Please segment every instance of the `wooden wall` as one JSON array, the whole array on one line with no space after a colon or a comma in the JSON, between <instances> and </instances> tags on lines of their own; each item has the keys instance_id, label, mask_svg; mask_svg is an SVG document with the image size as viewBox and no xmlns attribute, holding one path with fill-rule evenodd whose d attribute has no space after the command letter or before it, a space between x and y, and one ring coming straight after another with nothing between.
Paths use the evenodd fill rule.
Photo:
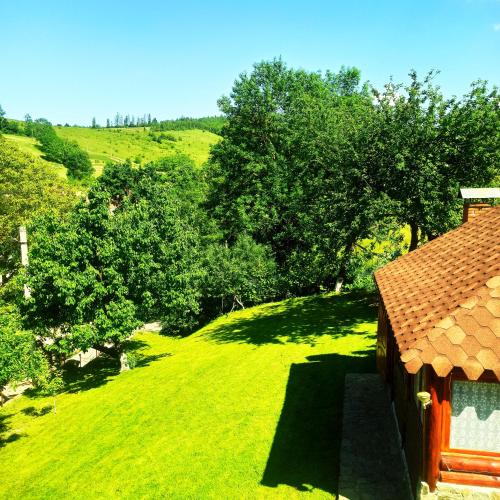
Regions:
<instances>
[{"instance_id":1,"label":"wooden wall","mask_svg":"<svg viewBox=\"0 0 500 500\"><path fill-rule=\"evenodd\" d=\"M381 375L388 384L391 392L391 396L401 437L401 443L407 462L413 493L417 496L423 474L423 467L424 449L423 451L425 416L416 398L416 394L425 383L425 375L422 370L418 375L408 375L399 357L399 353L389 321L381 300L380 302L377 347L377 366Z\"/></svg>"}]
</instances>

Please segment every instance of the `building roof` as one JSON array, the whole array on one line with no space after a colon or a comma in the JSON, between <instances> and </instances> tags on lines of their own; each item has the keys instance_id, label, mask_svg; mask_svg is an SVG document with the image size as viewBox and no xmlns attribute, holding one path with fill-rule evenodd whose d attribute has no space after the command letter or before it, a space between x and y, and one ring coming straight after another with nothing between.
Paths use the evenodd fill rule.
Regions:
<instances>
[{"instance_id":1,"label":"building roof","mask_svg":"<svg viewBox=\"0 0 500 500\"><path fill-rule=\"evenodd\" d=\"M432 365L437 375L443 377L449 374L453 367L461 367L469 380L477 380L485 370L491 370L500 381L500 205L483 211L472 220L390 263L377 271L375 277L403 362L409 373L416 373L424 363Z\"/></svg>"},{"instance_id":2,"label":"building roof","mask_svg":"<svg viewBox=\"0 0 500 500\"><path fill-rule=\"evenodd\" d=\"M500 198L500 188L460 188L460 194L463 199L485 199Z\"/></svg>"}]
</instances>

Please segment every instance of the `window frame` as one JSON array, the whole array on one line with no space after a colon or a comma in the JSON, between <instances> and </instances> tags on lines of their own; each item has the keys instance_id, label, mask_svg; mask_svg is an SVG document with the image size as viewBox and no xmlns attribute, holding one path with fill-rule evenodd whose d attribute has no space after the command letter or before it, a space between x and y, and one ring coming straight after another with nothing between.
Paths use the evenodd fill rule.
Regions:
<instances>
[{"instance_id":1,"label":"window frame","mask_svg":"<svg viewBox=\"0 0 500 500\"><path fill-rule=\"evenodd\" d=\"M441 451L445 453L476 456L483 457L494 457L500 459L500 452L487 451L470 449L450 448L451 421L452 407L451 408L452 385L453 381L467 381L472 383L477 382L493 383L500 384L493 374L484 373L477 381L470 381L465 375L462 370L458 371L454 370L447 378L443 390L443 400L442 409L443 413L442 422L442 432Z\"/></svg>"}]
</instances>

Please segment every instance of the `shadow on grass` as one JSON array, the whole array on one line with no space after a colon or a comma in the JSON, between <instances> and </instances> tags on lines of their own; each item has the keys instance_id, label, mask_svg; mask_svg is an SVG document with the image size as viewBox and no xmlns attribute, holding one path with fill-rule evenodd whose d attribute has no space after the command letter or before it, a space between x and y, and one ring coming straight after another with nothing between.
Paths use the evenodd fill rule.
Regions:
<instances>
[{"instance_id":1,"label":"shadow on grass","mask_svg":"<svg viewBox=\"0 0 500 500\"><path fill-rule=\"evenodd\" d=\"M63 376L65 384L64 392L74 393L96 388L105 384L120 373L119 361L115 358L102 354L82 368L72 368L63 372ZM143 368L160 359L171 356L171 353L163 353L151 355L141 353L140 349L149 346L145 342L137 340L132 340L127 342L127 352L133 352L136 357L136 363L134 369Z\"/></svg>"},{"instance_id":2,"label":"shadow on grass","mask_svg":"<svg viewBox=\"0 0 500 500\"><path fill-rule=\"evenodd\" d=\"M136 363L136 367L144 367L149 365L154 362L167 357L171 357L173 355L170 353L160 353L162 354L151 355L147 355L139 356L137 361Z\"/></svg>"},{"instance_id":3,"label":"shadow on grass","mask_svg":"<svg viewBox=\"0 0 500 500\"><path fill-rule=\"evenodd\" d=\"M270 306L254 317L244 317L230 321L208 333L208 337L218 343L248 343L256 345L291 342L315 345L315 338L320 335L327 334L336 337L351 333L357 324L367 322L373 322L376 318L376 309L373 296L359 293L316 296L301 299L293 299Z\"/></svg>"},{"instance_id":4,"label":"shadow on grass","mask_svg":"<svg viewBox=\"0 0 500 500\"><path fill-rule=\"evenodd\" d=\"M21 412L25 415L34 417L38 417L43 416L49 413L53 410L53 408L50 404L49 406L45 406L41 408L36 408L33 406L28 407L21 410Z\"/></svg>"},{"instance_id":5,"label":"shadow on grass","mask_svg":"<svg viewBox=\"0 0 500 500\"><path fill-rule=\"evenodd\" d=\"M64 386L59 393L76 393L96 388L104 385L120 373L120 364L117 358L102 353L83 367L79 367L77 363L67 363L63 369L62 374ZM141 350L145 350L150 346L142 340L132 339L125 343L125 348L128 353L133 353L136 358L135 369L141 368L145 367L158 360L173 355L170 353L163 353L150 355L141 353ZM29 388L24 394L33 399L46 396L39 388ZM34 413L37 411L33 406L25 410L27 415L36 416L42 416Z\"/></svg>"},{"instance_id":6,"label":"shadow on grass","mask_svg":"<svg viewBox=\"0 0 500 500\"><path fill-rule=\"evenodd\" d=\"M7 414L3 415L0 415L0 448L4 447L8 444L18 440L27 435L15 432L9 434L10 425L9 427L8 421L12 418L13 414Z\"/></svg>"},{"instance_id":7,"label":"shadow on grass","mask_svg":"<svg viewBox=\"0 0 500 500\"><path fill-rule=\"evenodd\" d=\"M371 372L375 370L374 356L372 351L358 352L359 356L348 356L333 354L310 356L307 363L292 364L289 376L284 403L261 484L268 487L276 487L280 484L285 484L293 487L300 491L319 489L332 494L336 494L338 487L344 389L344 380L346 373L354 373Z\"/></svg>"},{"instance_id":8,"label":"shadow on grass","mask_svg":"<svg viewBox=\"0 0 500 500\"><path fill-rule=\"evenodd\" d=\"M75 393L99 387L107 383L110 379L119 374L119 365L116 359L105 355L100 355L82 368L76 367L69 367L63 371L64 387L63 392Z\"/></svg>"}]
</instances>

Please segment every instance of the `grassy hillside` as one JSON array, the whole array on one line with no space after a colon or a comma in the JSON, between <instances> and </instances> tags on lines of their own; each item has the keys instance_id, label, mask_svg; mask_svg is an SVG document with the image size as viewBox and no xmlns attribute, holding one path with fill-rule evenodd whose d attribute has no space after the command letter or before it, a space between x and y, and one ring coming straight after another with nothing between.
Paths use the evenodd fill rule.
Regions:
<instances>
[{"instance_id":1,"label":"grassy hillside","mask_svg":"<svg viewBox=\"0 0 500 500\"><path fill-rule=\"evenodd\" d=\"M66 168L62 165L44 160L42 156L44 154L38 149L37 144L38 142L34 139L29 137L7 134L3 134L3 137L14 144L22 151L26 153L34 156L38 158L46 165L48 169L54 172L62 178L66 178Z\"/></svg>"},{"instance_id":2,"label":"grassy hillside","mask_svg":"<svg viewBox=\"0 0 500 500\"><path fill-rule=\"evenodd\" d=\"M57 415L51 411L52 399L23 396L0 411L0 469L2 473L0 497L45 498L325 498L335 494L341 433L343 386L345 373L374 370L373 352L376 312L366 297L359 295L326 295L268 304L222 317L187 338L175 339L153 334L137 334L132 342L139 358L139 366L118 376L114 365L102 358L72 376L67 375L68 391L57 397Z\"/></svg>"},{"instance_id":3,"label":"grassy hillside","mask_svg":"<svg viewBox=\"0 0 500 500\"><path fill-rule=\"evenodd\" d=\"M76 127L55 127L57 134L64 138L74 140L89 154L98 175L101 171L106 161L123 161L127 159L137 162L154 160L158 158L175 154L185 154L194 160L197 165L201 165L208 160L210 147L219 140L219 136L207 131L197 130L169 131L167 135L176 140L164 140L160 143L153 140L149 135L149 130L142 128L130 128L96 129ZM156 137L162 133L155 133Z\"/></svg>"}]
</instances>

